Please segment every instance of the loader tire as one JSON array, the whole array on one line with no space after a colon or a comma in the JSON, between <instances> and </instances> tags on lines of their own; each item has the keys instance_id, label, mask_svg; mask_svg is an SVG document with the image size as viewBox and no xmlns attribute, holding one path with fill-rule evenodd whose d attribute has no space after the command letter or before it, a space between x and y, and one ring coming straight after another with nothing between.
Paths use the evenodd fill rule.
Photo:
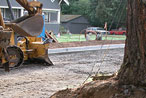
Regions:
<instances>
[{"instance_id":1,"label":"loader tire","mask_svg":"<svg viewBox=\"0 0 146 98\"><path fill-rule=\"evenodd\" d=\"M22 65L24 57L22 50L18 47L16 46L11 46L7 47L7 50L9 58L9 67L12 68L16 68L20 66L21 65Z\"/></svg>"}]
</instances>

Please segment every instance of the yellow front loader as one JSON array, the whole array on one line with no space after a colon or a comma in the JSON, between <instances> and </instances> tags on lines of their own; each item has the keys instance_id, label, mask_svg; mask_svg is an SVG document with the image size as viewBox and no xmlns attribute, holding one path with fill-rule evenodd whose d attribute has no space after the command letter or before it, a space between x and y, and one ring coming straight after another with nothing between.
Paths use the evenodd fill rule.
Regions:
<instances>
[{"instance_id":1,"label":"yellow front loader","mask_svg":"<svg viewBox=\"0 0 146 98\"><path fill-rule=\"evenodd\" d=\"M29 14L19 18L15 20L5 24L4 22L0 10L0 67L4 68L6 70L4 71L9 71L9 68L14 68L18 67L25 61L30 62L32 61L38 63L42 63L46 65L53 65L48 56L48 47L49 45L48 40L43 41L41 37L40 38L36 37L41 34L42 30L43 30L44 22L42 15L41 16L42 10L42 5L41 3L37 1L33 1L29 2L26 0L16 0L17 2L27 10ZM17 33L17 43L15 43L16 41L15 33L16 35ZM47 38L48 37L44 38L47 39Z\"/></svg>"}]
</instances>

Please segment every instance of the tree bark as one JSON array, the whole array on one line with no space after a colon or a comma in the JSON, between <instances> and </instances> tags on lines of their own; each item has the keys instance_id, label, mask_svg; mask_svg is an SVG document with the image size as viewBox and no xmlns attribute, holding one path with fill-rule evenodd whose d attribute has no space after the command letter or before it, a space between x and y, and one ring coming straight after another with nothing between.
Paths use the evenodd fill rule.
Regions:
<instances>
[{"instance_id":1,"label":"tree bark","mask_svg":"<svg viewBox=\"0 0 146 98\"><path fill-rule=\"evenodd\" d=\"M127 22L127 36L125 50L124 58L123 63L120 69L118 74L119 84L124 84L126 85L131 84L135 85L140 86L146 85L146 4L142 1L144 0L128 0L128 5Z\"/></svg>"}]
</instances>

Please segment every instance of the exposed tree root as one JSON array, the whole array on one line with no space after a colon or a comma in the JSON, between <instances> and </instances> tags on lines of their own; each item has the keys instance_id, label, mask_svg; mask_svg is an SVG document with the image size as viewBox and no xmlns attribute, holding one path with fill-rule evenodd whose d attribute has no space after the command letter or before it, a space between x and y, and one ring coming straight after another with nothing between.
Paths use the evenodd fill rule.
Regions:
<instances>
[{"instance_id":1,"label":"exposed tree root","mask_svg":"<svg viewBox=\"0 0 146 98\"><path fill-rule=\"evenodd\" d=\"M69 89L64 90L60 91L59 91L53 95L52 94L51 98L146 98L146 89L141 87L136 87L132 85L118 85L118 81L117 81L113 79L109 79L111 80L101 81L94 81L84 85L84 86L81 87L75 90Z\"/></svg>"}]
</instances>

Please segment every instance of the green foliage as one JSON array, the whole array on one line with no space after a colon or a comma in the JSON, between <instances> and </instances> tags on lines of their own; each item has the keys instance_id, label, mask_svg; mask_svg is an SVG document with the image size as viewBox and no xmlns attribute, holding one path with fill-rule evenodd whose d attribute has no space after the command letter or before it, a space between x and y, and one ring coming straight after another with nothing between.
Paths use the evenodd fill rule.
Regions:
<instances>
[{"instance_id":1,"label":"green foliage","mask_svg":"<svg viewBox=\"0 0 146 98\"><path fill-rule=\"evenodd\" d=\"M67 4L62 4L61 9L62 7L62 14L70 14L79 15L83 15L87 17L91 24L91 25L96 26L103 27L105 22L109 23L108 24L109 29L110 28L112 23L112 28L116 29L114 28L124 27L126 23L125 24L126 18L126 8L127 0L69 0L70 4L70 6L65 5Z\"/></svg>"},{"instance_id":2,"label":"green foliage","mask_svg":"<svg viewBox=\"0 0 146 98\"><path fill-rule=\"evenodd\" d=\"M62 26L60 26L59 31L61 34L65 34L67 32L65 28Z\"/></svg>"},{"instance_id":3,"label":"green foliage","mask_svg":"<svg viewBox=\"0 0 146 98\"><path fill-rule=\"evenodd\" d=\"M86 41L85 36L84 34L73 34L71 35L67 34L63 34L59 37L57 37L57 40L60 42L68 42L81 41ZM108 36L104 35L102 38L102 40L111 40L109 41L114 40L125 40L126 38L126 36L124 35L106 35ZM90 35L90 40L95 40L96 36L94 35Z\"/></svg>"},{"instance_id":4,"label":"green foliage","mask_svg":"<svg viewBox=\"0 0 146 98\"><path fill-rule=\"evenodd\" d=\"M62 13L65 14L73 14L78 15L78 14L82 15L86 15L88 12L89 6L88 6L90 2L89 0L70 0L69 3L70 1L70 6L66 5L67 4L62 4L61 9L62 9Z\"/></svg>"}]
</instances>

